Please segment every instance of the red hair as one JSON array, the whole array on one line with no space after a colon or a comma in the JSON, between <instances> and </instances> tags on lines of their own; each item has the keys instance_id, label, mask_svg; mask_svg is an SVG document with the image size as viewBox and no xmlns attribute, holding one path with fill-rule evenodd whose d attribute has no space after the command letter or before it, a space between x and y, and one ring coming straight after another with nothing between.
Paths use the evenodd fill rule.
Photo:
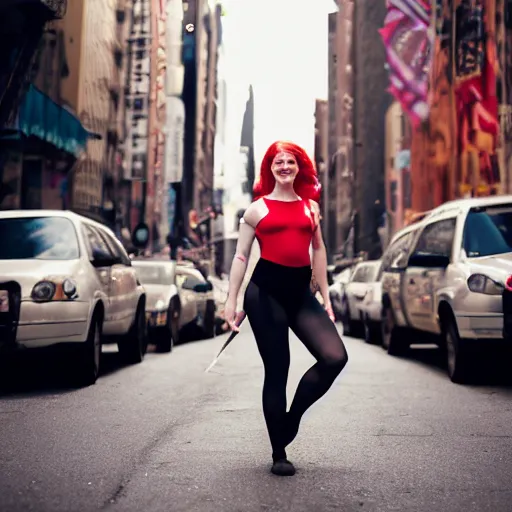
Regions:
<instances>
[{"instance_id":1,"label":"red hair","mask_svg":"<svg viewBox=\"0 0 512 512\"><path fill-rule=\"evenodd\" d=\"M320 198L321 185L319 183L316 170L311 160L304 149L293 142L277 141L270 146L263 157L260 174L254 186L253 190L255 199L268 195L272 192L275 186L275 179L270 168L276 155L280 152L286 152L294 155L298 165L299 171L294 182L294 190L302 199L313 200L318 202Z\"/></svg>"}]
</instances>

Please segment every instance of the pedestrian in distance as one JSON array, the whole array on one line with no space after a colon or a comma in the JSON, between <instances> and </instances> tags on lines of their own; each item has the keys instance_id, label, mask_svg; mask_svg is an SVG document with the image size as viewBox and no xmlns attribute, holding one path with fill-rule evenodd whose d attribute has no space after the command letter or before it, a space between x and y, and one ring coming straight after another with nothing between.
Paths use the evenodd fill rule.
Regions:
<instances>
[{"instance_id":1,"label":"pedestrian in distance","mask_svg":"<svg viewBox=\"0 0 512 512\"><path fill-rule=\"evenodd\" d=\"M248 260L254 238L258 240L262 252L244 294L243 307L253 331L264 366L263 410L272 449L272 473L283 476L295 475L295 466L287 459L286 448L296 438L300 422L306 410L325 394L348 361L347 352L334 323L334 316L328 292L326 251L321 232L319 206L320 187L315 169L306 152L296 144L289 142L275 142L268 149L262 161L260 175L254 187L254 200L248 208L240 222L239 238L229 277L229 289L224 311L225 319L232 330L237 331L237 298L246 272ZM288 332L290 327L317 361L302 377L288 412L286 390L290 360ZM312 274L317 282L324 302L323 308L310 289Z\"/></svg>"}]
</instances>

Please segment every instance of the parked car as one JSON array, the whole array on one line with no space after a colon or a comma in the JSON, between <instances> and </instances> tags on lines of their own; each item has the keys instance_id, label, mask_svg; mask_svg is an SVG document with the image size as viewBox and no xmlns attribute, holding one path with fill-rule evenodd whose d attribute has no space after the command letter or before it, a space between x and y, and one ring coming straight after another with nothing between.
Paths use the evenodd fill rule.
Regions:
<instances>
[{"instance_id":1,"label":"parked car","mask_svg":"<svg viewBox=\"0 0 512 512\"><path fill-rule=\"evenodd\" d=\"M130 363L142 362L146 349L145 308L146 296L124 248L111 231L102 225L72 212L41 210L15 210L0 212L0 333L0 347L6 351L65 345L72 346L74 374L79 384L87 385L95 382L99 371L101 355L101 343L116 341L123 357Z\"/></svg>"},{"instance_id":2,"label":"parked car","mask_svg":"<svg viewBox=\"0 0 512 512\"><path fill-rule=\"evenodd\" d=\"M447 203L433 210L420 221L397 234L383 256L382 300L383 312L383 346L391 354L400 354L413 343L434 341L446 351L448 375L455 382L469 382L479 370L476 363L480 354L493 342L503 342L503 294L505 281L512 272L512 196L496 196L484 198L459 200Z\"/></svg>"},{"instance_id":3,"label":"parked car","mask_svg":"<svg viewBox=\"0 0 512 512\"><path fill-rule=\"evenodd\" d=\"M342 317L341 316L342 298L345 286L348 283L353 272L353 266L346 268L337 274L333 278L333 283L329 287L329 294L332 306L336 321L341 321Z\"/></svg>"},{"instance_id":4,"label":"parked car","mask_svg":"<svg viewBox=\"0 0 512 512\"><path fill-rule=\"evenodd\" d=\"M372 260L370 261L363 261L356 264L353 272L348 282L344 287L343 294L341 300L341 313L344 335L361 336L364 332L364 324L365 314L362 312L361 307L370 292L378 277L381 262L378 260Z\"/></svg>"},{"instance_id":5,"label":"parked car","mask_svg":"<svg viewBox=\"0 0 512 512\"><path fill-rule=\"evenodd\" d=\"M212 283L205 278L202 273L191 265L179 263L176 267L176 283L178 288L181 304L181 313L180 318L182 327L194 327L199 329L205 338L211 338L215 336L215 310L216 310Z\"/></svg>"},{"instance_id":6,"label":"parked car","mask_svg":"<svg viewBox=\"0 0 512 512\"><path fill-rule=\"evenodd\" d=\"M154 341L159 351L164 352L171 352L174 345L179 342L179 332L181 325L181 303L176 280L176 262L162 259L144 259L140 260L133 260L133 265L144 288L147 296L146 305L146 316L148 324L149 341Z\"/></svg>"}]
</instances>

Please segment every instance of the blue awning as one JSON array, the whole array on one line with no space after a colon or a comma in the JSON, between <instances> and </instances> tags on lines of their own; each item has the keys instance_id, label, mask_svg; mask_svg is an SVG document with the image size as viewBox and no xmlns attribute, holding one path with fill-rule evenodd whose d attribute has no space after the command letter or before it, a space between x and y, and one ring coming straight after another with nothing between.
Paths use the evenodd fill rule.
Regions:
<instances>
[{"instance_id":1,"label":"blue awning","mask_svg":"<svg viewBox=\"0 0 512 512\"><path fill-rule=\"evenodd\" d=\"M56 103L31 84L21 103L14 129L26 137L34 136L60 149L77 157L86 150L88 138L101 138L101 136L88 131L81 123L79 119L70 112Z\"/></svg>"}]
</instances>

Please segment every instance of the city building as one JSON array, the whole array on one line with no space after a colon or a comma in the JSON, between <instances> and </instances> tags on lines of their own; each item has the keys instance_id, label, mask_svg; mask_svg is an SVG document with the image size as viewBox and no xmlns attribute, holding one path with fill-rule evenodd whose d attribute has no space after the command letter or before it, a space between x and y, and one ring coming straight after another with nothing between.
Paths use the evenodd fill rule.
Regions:
<instances>
[{"instance_id":1,"label":"city building","mask_svg":"<svg viewBox=\"0 0 512 512\"><path fill-rule=\"evenodd\" d=\"M167 51L165 85L166 109L166 115L164 132L165 136L165 156L163 161L162 186L162 212L160 226L160 245L162 245L180 237L179 228L183 223L181 203L181 183L183 175L183 160L185 117L185 108L181 96L183 92L184 78L184 67L182 61L183 39L183 0L168 0L166 14L166 39Z\"/></svg>"},{"instance_id":2,"label":"city building","mask_svg":"<svg viewBox=\"0 0 512 512\"><path fill-rule=\"evenodd\" d=\"M317 99L315 102L315 133L314 156L318 177L322 187L320 206L322 219L327 218L328 214L328 173L327 175L329 157L328 148L329 139L328 134L329 123L328 122L329 111L328 106L328 101Z\"/></svg>"},{"instance_id":3,"label":"city building","mask_svg":"<svg viewBox=\"0 0 512 512\"><path fill-rule=\"evenodd\" d=\"M183 229L192 245L204 247L211 237L210 212L213 208L214 172L214 149L217 93L217 70L218 48L222 40L222 32L220 20L222 12L221 6L213 0L209 3L205 0L184 1L183 63L185 71L184 84L182 97L185 109L185 125L183 171L181 190L181 206L184 223Z\"/></svg>"},{"instance_id":4,"label":"city building","mask_svg":"<svg viewBox=\"0 0 512 512\"><path fill-rule=\"evenodd\" d=\"M0 128L13 121L22 97L32 79L33 73L33 66L47 22L56 19L62 18L66 12L67 0L36 0L29 2L22 0L3 0L0 4L0 33L1 37L0 54Z\"/></svg>"},{"instance_id":5,"label":"city building","mask_svg":"<svg viewBox=\"0 0 512 512\"><path fill-rule=\"evenodd\" d=\"M385 176L383 157L385 150L385 115L391 99L386 91L388 80L385 64L385 53L382 43L376 35L383 23L386 12L386 3L369 0L339 0L337 13L329 14L330 47L329 52L329 169L326 181L328 186L329 202L326 232L329 252L333 254L334 259L353 256L361 253L370 258L378 258L383 250L380 234L385 220L384 186Z\"/></svg>"}]
</instances>

